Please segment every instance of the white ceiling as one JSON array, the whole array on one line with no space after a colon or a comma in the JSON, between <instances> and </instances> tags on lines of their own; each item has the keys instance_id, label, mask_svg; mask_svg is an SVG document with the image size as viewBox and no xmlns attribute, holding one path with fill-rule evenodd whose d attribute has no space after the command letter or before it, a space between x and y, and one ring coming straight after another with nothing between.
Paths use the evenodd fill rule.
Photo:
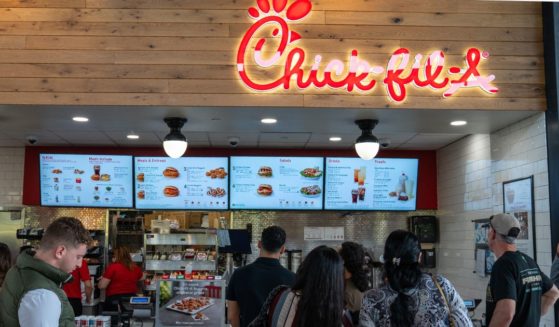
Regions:
<instances>
[{"instance_id":1,"label":"white ceiling","mask_svg":"<svg viewBox=\"0 0 559 327\"><path fill-rule=\"evenodd\" d=\"M191 147L229 147L229 137L239 137L239 147L250 148L334 149L350 149L360 132L353 120L369 118L381 121L373 131L377 137L390 139L390 149L414 150L436 150L469 134L491 133L534 114L533 111L432 110L378 109L244 108L227 107L223 108L153 107L107 106L0 106L0 146L27 146L26 137L35 136L40 146L161 146L162 139L169 131L162 118L170 116L179 116L189 118L183 129ZM279 122L274 125L262 125L259 120L265 117L275 117ZM87 123L75 123L71 118L76 115L85 116L91 120ZM449 126L449 122L454 120L467 120L468 125L460 127ZM131 132L141 135L139 140L127 140L126 135ZM328 140L332 136L341 136L343 141L335 143Z\"/></svg>"}]
</instances>

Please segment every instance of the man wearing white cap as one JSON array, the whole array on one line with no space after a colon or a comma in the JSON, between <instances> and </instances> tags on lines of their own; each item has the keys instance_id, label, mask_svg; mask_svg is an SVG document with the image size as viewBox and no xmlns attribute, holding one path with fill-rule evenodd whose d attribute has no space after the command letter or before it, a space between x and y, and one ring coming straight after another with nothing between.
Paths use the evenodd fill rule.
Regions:
<instances>
[{"instance_id":1,"label":"man wearing white cap","mask_svg":"<svg viewBox=\"0 0 559 327\"><path fill-rule=\"evenodd\" d=\"M490 218L488 239L489 247L498 259L493 266L486 296L486 317L488 326L518 326L535 327L539 326L540 316L545 315L559 297L559 291L547 276L543 274L533 259L521 252L517 251L515 243L520 230L520 225L517 219L509 214L497 214Z\"/></svg>"}]
</instances>

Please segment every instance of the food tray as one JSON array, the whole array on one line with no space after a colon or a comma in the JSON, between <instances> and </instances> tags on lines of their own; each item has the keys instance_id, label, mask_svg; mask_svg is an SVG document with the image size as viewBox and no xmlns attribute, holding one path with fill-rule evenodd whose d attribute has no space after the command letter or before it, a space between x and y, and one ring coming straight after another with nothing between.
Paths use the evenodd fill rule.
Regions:
<instances>
[{"instance_id":1,"label":"food tray","mask_svg":"<svg viewBox=\"0 0 559 327\"><path fill-rule=\"evenodd\" d=\"M204 297L200 298L196 297L187 297L180 300L175 301L175 303L170 304L165 307L169 310L170 310L179 312L190 315L194 315L199 312L211 306L215 303L214 299ZM208 302L206 304L192 309L183 309L177 308L177 304L182 302L183 303L186 301L193 301L202 300L200 299L204 299Z\"/></svg>"}]
</instances>

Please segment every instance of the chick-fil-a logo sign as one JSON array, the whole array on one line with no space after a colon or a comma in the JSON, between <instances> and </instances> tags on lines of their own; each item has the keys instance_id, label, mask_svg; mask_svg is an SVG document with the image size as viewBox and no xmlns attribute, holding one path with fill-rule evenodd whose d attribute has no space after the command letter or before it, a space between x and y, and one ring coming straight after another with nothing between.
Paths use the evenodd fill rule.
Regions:
<instances>
[{"instance_id":1,"label":"chick-fil-a logo sign","mask_svg":"<svg viewBox=\"0 0 559 327\"><path fill-rule=\"evenodd\" d=\"M349 92L355 91L366 92L374 88L380 76L390 99L400 103L406 99L407 87L411 83L418 87L430 87L437 90L443 90L443 97L450 97L462 88L478 88L488 93L497 93L498 89L490 83L494 80L495 75L483 76L478 69L480 62L488 58L489 54L476 48L467 49L464 67L450 67L446 72L444 65L445 57L443 51L435 51L428 56L416 54L410 69L411 55L408 49L400 48L393 52L386 67L372 65L365 60L360 58L356 49L352 50L347 65L342 60L334 59L324 65L321 55L315 55L313 63L309 72L303 71L306 55L305 49L292 45L301 39L301 35L290 29L289 22L303 20L310 12L313 4L308 0L296 0L288 6L288 0L272 0L272 4L267 0L256 0L258 8L252 7L248 9L249 16L256 21L245 34L240 44L237 54L237 69L243 83L254 90L267 91L282 87L287 90L294 84L303 89L313 86L318 88L329 87L337 89L345 89ZM252 56L256 69L268 68L285 59L281 77L264 80L253 80L246 71L252 67L244 63L248 55ZM270 27L266 25L275 25L271 37L281 38L269 52L274 54L269 58L264 58L263 51L267 39L255 37L257 33ZM249 45L255 41L254 51Z\"/></svg>"}]
</instances>

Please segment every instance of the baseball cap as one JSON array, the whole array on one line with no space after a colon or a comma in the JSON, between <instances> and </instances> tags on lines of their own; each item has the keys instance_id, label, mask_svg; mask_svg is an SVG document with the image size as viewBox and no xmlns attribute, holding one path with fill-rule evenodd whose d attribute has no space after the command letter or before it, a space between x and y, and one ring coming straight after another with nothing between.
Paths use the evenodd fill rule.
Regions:
<instances>
[{"instance_id":1,"label":"baseball cap","mask_svg":"<svg viewBox=\"0 0 559 327\"><path fill-rule=\"evenodd\" d=\"M491 216L489 225L499 234L506 236L515 238L519 235L520 231L520 224L518 220L513 216L509 214L505 213L502 213Z\"/></svg>"}]
</instances>

